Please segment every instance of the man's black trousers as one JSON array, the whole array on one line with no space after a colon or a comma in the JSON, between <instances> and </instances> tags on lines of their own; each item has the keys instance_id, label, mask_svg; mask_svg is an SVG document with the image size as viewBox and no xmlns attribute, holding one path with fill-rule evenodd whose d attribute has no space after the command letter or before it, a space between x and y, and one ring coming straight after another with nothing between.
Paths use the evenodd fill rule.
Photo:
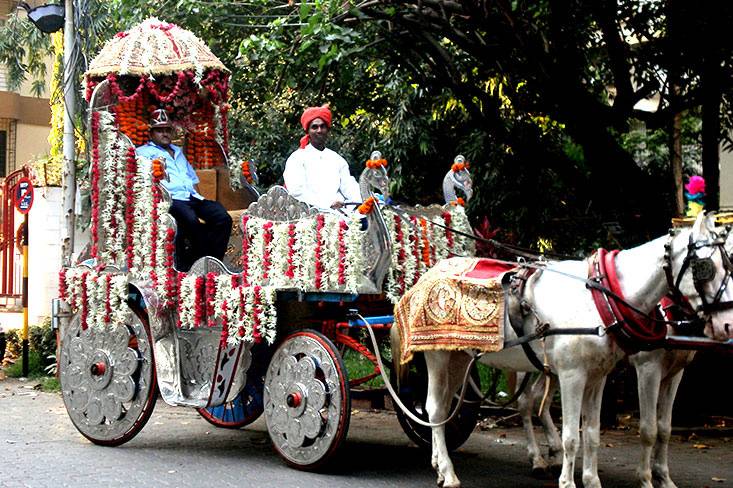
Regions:
<instances>
[{"instance_id":1,"label":"man's black trousers","mask_svg":"<svg viewBox=\"0 0 733 488\"><path fill-rule=\"evenodd\" d=\"M176 265L179 270L185 271L189 269L195 260L206 255L215 257L222 260L224 256L232 228L232 219L221 204L215 201L192 198L187 201L173 200L169 212L176 220L178 228L176 239Z\"/></svg>"}]
</instances>

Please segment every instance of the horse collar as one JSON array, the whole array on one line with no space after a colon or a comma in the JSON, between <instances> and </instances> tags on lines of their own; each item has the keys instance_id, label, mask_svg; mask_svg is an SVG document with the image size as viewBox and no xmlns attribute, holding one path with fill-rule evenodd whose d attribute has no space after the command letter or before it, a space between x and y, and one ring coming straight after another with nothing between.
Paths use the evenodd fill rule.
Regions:
<instances>
[{"instance_id":1,"label":"horse collar","mask_svg":"<svg viewBox=\"0 0 733 488\"><path fill-rule=\"evenodd\" d=\"M589 264L589 286L594 302L605 327L608 331L613 333L614 337L626 352L634 352L639 350L653 348L666 338L666 327L664 323L658 322L651 317L636 310L627 302L623 296L617 274L615 260L618 250L609 252L601 248L591 257Z\"/></svg>"}]
</instances>

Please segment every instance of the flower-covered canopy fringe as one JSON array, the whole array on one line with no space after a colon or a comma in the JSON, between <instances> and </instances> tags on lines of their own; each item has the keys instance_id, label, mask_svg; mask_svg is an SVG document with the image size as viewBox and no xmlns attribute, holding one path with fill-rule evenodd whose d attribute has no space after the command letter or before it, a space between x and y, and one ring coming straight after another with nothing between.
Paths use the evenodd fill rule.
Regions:
<instances>
[{"instance_id":1,"label":"flower-covered canopy fringe","mask_svg":"<svg viewBox=\"0 0 733 488\"><path fill-rule=\"evenodd\" d=\"M118 33L106 43L100 52L91 62L86 75L96 77L115 73L121 75L149 75L170 74L181 71L192 70L196 73L198 81L202 78L205 69L215 69L228 71L221 61L213 54L206 44L189 31L174 24L163 22L155 18L150 18L127 31Z\"/></svg>"},{"instance_id":2,"label":"flower-covered canopy fringe","mask_svg":"<svg viewBox=\"0 0 733 488\"><path fill-rule=\"evenodd\" d=\"M184 132L186 157L196 169L209 168L225 164L228 150L228 132L227 115L229 108L229 71L204 43L188 30L151 18L129 30L118 34L107 43L91 63L86 75L86 96L89 101L95 88L105 80L109 83L109 89L116 99L114 109L116 127L136 146L146 143L149 138L148 124L152 111L159 108L166 109L174 121Z\"/></svg>"}]
</instances>

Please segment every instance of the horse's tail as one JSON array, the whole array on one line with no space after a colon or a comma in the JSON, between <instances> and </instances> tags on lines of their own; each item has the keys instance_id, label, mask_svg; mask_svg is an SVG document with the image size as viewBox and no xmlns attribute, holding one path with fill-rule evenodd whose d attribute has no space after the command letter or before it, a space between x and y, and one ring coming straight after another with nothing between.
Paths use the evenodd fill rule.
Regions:
<instances>
[{"instance_id":1,"label":"horse's tail","mask_svg":"<svg viewBox=\"0 0 733 488\"><path fill-rule=\"evenodd\" d=\"M402 385L406 385L407 373L409 370L409 365L401 365L401 341L398 327L394 326L390 330L391 349L393 368L398 388Z\"/></svg>"}]
</instances>

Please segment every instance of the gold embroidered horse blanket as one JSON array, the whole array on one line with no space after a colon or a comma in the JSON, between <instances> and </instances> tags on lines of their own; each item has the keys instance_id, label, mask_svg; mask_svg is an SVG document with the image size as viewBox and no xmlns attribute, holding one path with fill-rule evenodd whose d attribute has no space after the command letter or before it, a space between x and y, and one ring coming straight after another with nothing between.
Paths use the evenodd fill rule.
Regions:
<instances>
[{"instance_id":1,"label":"gold embroidered horse blanket","mask_svg":"<svg viewBox=\"0 0 733 488\"><path fill-rule=\"evenodd\" d=\"M485 352L493 352L503 349L503 323L504 307L501 280L504 273L513 270L516 266L489 259L455 257L441 261L420 278L417 284L404 295L395 307L394 324L400 335L402 353L400 359L403 364L409 362L416 351L473 349Z\"/></svg>"}]
</instances>

